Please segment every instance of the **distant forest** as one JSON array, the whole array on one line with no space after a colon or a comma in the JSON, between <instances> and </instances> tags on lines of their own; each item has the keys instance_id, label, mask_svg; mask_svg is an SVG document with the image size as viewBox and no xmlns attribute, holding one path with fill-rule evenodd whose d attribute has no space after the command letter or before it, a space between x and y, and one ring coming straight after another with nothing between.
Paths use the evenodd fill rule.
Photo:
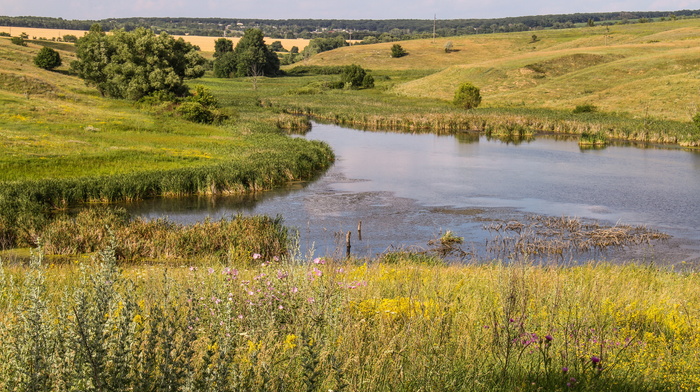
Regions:
<instances>
[{"instance_id":1,"label":"distant forest","mask_svg":"<svg viewBox=\"0 0 700 392\"><path fill-rule=\"evenodd\" d=\"M92 24L99 23L105 31L122 28L128 31L141 27L149 28L158 33L163 31L175 35L223 36L232 37L241 36L246 29L254 27L262 30L265 36L282 39L306 38L304 39L336 37L340 35L345 39L362 40L369 42L382 42L432 37L434 31L436 36L441 37L475 34L567 28L590 25L607 25L644 22L682 18L694 18L700 16L700 10L681 10L681 11L590 13L514 17L491 19L392 19L383 20L289 19L284 20L217 18L189 18L141 17L95 20L67 20L58 18L22 16L18 17L0 16L0 25L18 27L88 30Z\"/></svg>"}]
</instances>

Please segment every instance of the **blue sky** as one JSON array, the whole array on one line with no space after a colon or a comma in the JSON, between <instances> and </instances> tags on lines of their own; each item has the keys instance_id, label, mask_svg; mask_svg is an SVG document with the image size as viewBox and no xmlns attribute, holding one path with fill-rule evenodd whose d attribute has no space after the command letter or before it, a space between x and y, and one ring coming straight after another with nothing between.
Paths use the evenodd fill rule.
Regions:
<instances>
[{"instance_id":1,"label":"blue sky","mask_svg":"<svg viewBox=\"0 0 700 392\"><path fill-rule=\"evenodd\" d=\"M0 15L19 16L29 15L34 16L61 17L65 19L98 19L141 16L176 17L214 17L237 18L286 19L307 18L322 19L431 19L435 13L438 19L491 18L514 16L595 12L640 11L670 11L686 9L700 9L700 0L573 0L569 1L555 0L533 0L523 1L501 0L353 0L349 1L327 0L302 0L298 1L276 0L0 0Z\"/></svg>"}]
</instances>

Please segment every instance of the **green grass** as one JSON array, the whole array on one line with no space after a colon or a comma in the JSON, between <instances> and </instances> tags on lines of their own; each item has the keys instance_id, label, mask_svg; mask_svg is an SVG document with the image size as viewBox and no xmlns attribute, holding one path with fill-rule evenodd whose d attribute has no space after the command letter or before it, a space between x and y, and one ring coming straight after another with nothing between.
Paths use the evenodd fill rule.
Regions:
<instances>
[{"instance_id":1,"label":"green grass","mask_svg":"<svg viewBox=\"0 0 700 392\"><path fill-rule=\"evenodd\" d=\"M700 351L700 300L697 273L681 273L648 266L595 264L576 266L540 266L494 262L478 265L421 264L409 256L393 258L390 264L263 257L248 254L247 259L219 264L175 267L141 266L119 270L109 249L95 263L78 256L68 265L39 264L38 259L29 267L0 266L0 389L12 391L71 390L76 384L80 390L175 390L193 388L198 391L326 390L401 391L430 390L471 391L692 391L700 387L698 355Z\"/></svg>"},{"instance_id":2,"label":"green grass","mask_svg":"<svg viewBox=\"0 0 700 392\"><path fill-rule=\"evenodd\" d=\"M699 59L696 49L700 40L700 19L560 30L537 30L538 41L532 44L530 32L452 37L448 39L405 41L400 43L410 54L397 60L389 57L391 43L348 47L321 54L306 61L306 65L337 65L355 63L374 70L435 70L437 63L441 68L430 76L396 85L391 91L407 96L451 100L458 85L467 80L482 89L483 106L494 108L516 106L569 110L580 104L594 104L607 112L623 112L632 117L651 117L658 120L688 121L697 110L694 91L700 86L696 64ZM445 53L443 49L447 40L452 41L457 52ZM538 64L543 72L548 65L547 73L532 71Z\"/></svg>"}]
</instances>

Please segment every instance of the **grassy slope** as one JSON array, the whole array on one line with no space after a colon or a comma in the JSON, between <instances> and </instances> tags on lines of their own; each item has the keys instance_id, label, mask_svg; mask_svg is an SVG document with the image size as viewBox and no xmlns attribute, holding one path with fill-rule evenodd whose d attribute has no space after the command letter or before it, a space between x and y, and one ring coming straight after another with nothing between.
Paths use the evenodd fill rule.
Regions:
<instances>
[{"instance_id":1,"label":"grassy slope","mask_svg":"<svg viewBox=\"0 0 700 392\"><path fill-rule=\"evenodd\" d=\"M375 70L415 70L436 71L431 75L395 86L393 91L402 95L450 100L458 84L468 80L482 89L483 107L537 107L569 110L580 104L594 104L604 111L629 113L639 117L648 116L660 119L688 121L697 110L697 92L700 87L700 51L700 19L640 24L602 27L536 31L538 41L532 42L532 32L469 36L443 39L400 42L410 55L395 60L389 56L391 43L348 47L325 53L308 60L308 64L336 65L354 63ZM456 52L444 53L444 45L450 40Z\"/></svg>"},{"instance_id":2,"label":"grassy slope","mask_svg":"<svg viewBox=\"0 0 700 392\"><path fill-rule=\"evenodd\" d=\"M13 46L8 39L0 39L0 159L0 181L15 181L48 178L62 178L121 174L139 171L155 171L186 167L198 167L247 160L250 156L268 153L277 149L282 140L271 123L258 123L260 114L252 98L246 102L239 102L240 108L229 110L234 119L223 126L209 126L190 123L173 116L145 110L130 102L101 98L93 88L86 87L82 80L67 74L68 65L74 57L71 45L47 43L59 49L64 64L54 73L33 66L32 58L41 46L31 43L26 47ZM199 83L191 80L190 85Z\"/></svg>"}]
</instances>

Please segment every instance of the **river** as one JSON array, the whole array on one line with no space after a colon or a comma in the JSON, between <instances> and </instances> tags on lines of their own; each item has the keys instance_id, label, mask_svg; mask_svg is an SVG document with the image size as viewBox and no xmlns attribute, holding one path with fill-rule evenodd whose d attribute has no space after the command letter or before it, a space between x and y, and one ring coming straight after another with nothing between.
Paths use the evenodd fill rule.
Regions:
<instances>
[{"instance_id":1,"label":"river","mask_svg":"<svg viewBox=\"0 0 700 392\"><path fill-rule=\"evenodd\" d=\"M700 261L700 153L671 148L612 146L595 150L582 150L575 140L562 141L546 137L515 144L470 134L452 136L366 131L314 123L312 130L303 137L327 142L336 153L337 162L314 182L293 184L284 189L245 197L205 197L149 200L128 206L132 213L149 218L166 216L175 221L186 223L239 214L281 215L287 225L298 228L302 252L318 255L340 255L344 253L345 233L353 232L353 255L372 256L387 250L411 247L424 248L429 240L448 230L464 238L466 246L478 248L488 240L489 234L483 227L490 222L522 221L532 214L575 217L607 224L641 225L670 234L673 238L656 250L646 247L641 255L639 249L624 256L624 251L597 257L632 258L667 258L669 262ZM362 220L362 241L358 240L356 230Z\"/></svg>"}]
</instances>

